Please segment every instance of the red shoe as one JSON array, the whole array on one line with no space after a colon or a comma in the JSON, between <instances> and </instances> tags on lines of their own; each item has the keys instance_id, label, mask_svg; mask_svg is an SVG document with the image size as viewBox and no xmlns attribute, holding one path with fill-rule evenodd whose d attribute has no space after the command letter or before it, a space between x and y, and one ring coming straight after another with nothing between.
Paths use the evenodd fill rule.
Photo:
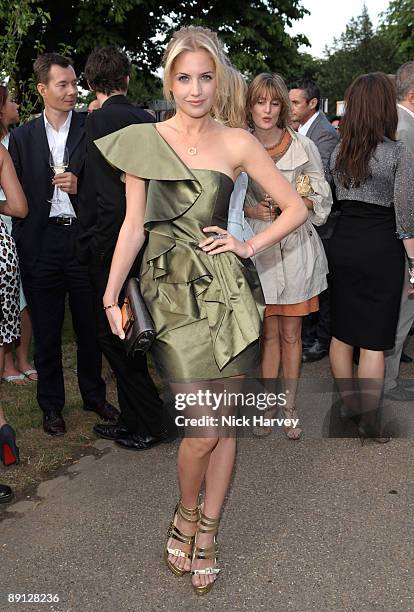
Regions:
<instances>
[{"instance_id":1,"label":"red shoe","mask_svg":"<svg viewBox=\"0 0 414 612\"><path fill-rule=\"evenodd\" d=\"M16 436L15 432L10 425L6 424L0 428L0 458L5 466L19 463L19 449L16 444Z\"/></svg>"}]
</instances>

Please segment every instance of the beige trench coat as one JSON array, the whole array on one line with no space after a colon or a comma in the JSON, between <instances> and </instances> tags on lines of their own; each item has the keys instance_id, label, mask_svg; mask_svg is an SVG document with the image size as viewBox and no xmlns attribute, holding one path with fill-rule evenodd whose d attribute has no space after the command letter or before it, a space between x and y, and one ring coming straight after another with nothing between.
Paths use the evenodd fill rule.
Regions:
<instances>
[{"instance_id":1,"label":"beige trench coat","mask_svg":"<svg viewBox=\"0 0 414 612\"><path fill-rule=\"evenodd\" d=\"M263 290L266 304L294 304L302 302L321 293L327 286L326 276L328 272L328 264L322 243L314 227L321 225L326 221L332 207L332 195L330 187L324 176L322 162L316 145L308 138L289 130L292 136L292 142L287 152L276 164L278 168L292 185L295 186L296 178L301 175L309 175L315 194L308 197L313 201L314 207L309 212L308 220L279 243L255 256L255 262ZM246 196L245 207L254 206L258 203L254 194L258 187L251 182ZM256 219L247 219L255 235L268 227L270 223Z\"/></svg>"}]
</instances>

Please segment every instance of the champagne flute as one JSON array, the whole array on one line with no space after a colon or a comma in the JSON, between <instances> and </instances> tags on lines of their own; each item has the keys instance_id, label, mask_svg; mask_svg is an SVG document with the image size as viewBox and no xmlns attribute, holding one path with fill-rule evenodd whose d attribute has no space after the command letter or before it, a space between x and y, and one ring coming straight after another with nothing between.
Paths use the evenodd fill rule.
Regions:
<instances>
[{"instance_id":1,"label":"champagne flute","mask_svg":"<svg viewBox=\"0 0 414 612\"><path fill-rule=\"evenodd\" d=\"M62 148L58 147L54 147L50 152L49 160L49 164L53 171L55 175L60 174L65 172L68 166L69 162L69 155L67 147ZM59 187L53 192L56 193L56 197L52 197L52 199L48 201L53 204L59 204L61 201L59 197Z\"/></svg>"},{"instance_id":2,"label":"champagne flute","mask_svg":"<svg viewBox=\"0 0 414 612\"><path fill-rule=\"evenodd\" d=\"M268 205L269 211L271 218L272 219L275 206L274 200L266 193L264 195L264 199L267 203Z\"/></svg>"}]
</instances>

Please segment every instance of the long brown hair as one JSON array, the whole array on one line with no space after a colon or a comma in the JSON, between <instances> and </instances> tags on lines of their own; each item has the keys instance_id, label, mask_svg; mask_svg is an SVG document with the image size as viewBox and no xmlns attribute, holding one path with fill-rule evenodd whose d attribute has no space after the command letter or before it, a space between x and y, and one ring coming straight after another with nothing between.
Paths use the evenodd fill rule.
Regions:
<instances>
[{"instance_id":1,"label":"long brown hair","mask_svg":"<svg viewBox=\"0 0 414 612\"><path fill-rule=\"evenodd\" d=\"M0 85L0 140L7 134L8 130L7 126L5 126L2 120L2 111L5 104L7 100L9 93L7 87L3 85Z\"/></svg>"},{"instance_id":2,"label":"long brown hair","mask_svg":"<svg viewBox=\"0 0 414 612\"><path fill-rule=\"evenodd\" d=\"M340 124L341 141L335 165L335 171L338 177L345 186L349 187L351 183L357 186L369 177L369 162L378 144L386 138L395 140L398 118L396 104L396 91L389 78L382 71L359 76L354 81L345 93L345 114Z\"/></svg>"}]
</instances>

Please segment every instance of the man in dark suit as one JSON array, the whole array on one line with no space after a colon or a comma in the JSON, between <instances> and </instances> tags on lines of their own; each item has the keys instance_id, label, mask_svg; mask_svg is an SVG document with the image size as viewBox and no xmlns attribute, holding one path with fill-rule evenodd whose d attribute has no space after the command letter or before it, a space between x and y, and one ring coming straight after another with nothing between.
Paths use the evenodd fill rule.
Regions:
<instances>
[{"instance_id":1,"label":"man in dark suit","mask_svg":"<svg viewBox=\"0 0 414 612\"><path fill-rule=\"evenodd\" d=\"M28 202L29 212L26 218L15 223L13 231L18 250L23 286L30 310L35 340L34 360L38 374L37 400L43 412L43 425L45 432L51 435L64 435L65 425L62 415L65 400L61 345L61 337L67 294L77 341L77 370L79 386L85 409L94 411L104 420L115 420L118 413L105 399L106 389L101 376L101 355L93 329L93 307L91 290L86 267L79 264L76 258L75 248L78 231L77 179L83 168L85 156L84 118L73 110L77 99L77 86L76 75L71 60L54 53L47 53L37 58L34 67L37 89L44 102L44 111L39 117L14 130L11 135L9 149ZM66 148L68 152L68 169L54 176L49 164L51 152L61 155Z\"/></svg>"},{"instance_id":2,"label":"man in dark suit","mask_svg":"<svg viewBox=\"0 0 414 612\"><path fill-rule=\"evenodd\" d=\"M80 189L81 206L79 216L81 231L78 247L78 256L81 261L88 264L90 277L94 293L98 341L115 374L121 413L116 424L98 424L93 430L102 437L115 440L119 446L133 450L144 450L166 440L168 436L163 423L163 406L147 368L146 357L138 354L133 357L127 357L122 341L112 334L103 307L103 297L108 279L113 254L126 209L125 186L121 179L121 172L110 166L102 156L94 143L97 139L132 124L153 122L151 115L132 105L126 98L130 72L130 63L127 57L114 46L95 50L88 58L85 68L85 77L102 107L88 115L86 123L87 154ZM131 276L136 276L139 270L140 254L131 271Z\"/></svg>"},{"instance_id":3,"label":"man in dark suit","mask_svg":"<svg viewBox=\"0 0 414 612\"><path fill-rule=\"evenodd\" d=\"M320 153L325 172L328 170L331 153L339 141L337 130L330 124L325 115L320 109L320 101L321 97L320 90L314 82L308 79L302 79L291 84L289 93L292 109L292 120L299 122L298 132L310 138L316 145ZM319 296L319 311L304 318L302 329L302 341L303 347L302 358L304 362L318 361L328 354L331 336L330 331L330 321L329 288ZM326 250L339 212L336 207L334 197L334 206L325 224L316 228Z\"/></svg>"}]
</instances>

